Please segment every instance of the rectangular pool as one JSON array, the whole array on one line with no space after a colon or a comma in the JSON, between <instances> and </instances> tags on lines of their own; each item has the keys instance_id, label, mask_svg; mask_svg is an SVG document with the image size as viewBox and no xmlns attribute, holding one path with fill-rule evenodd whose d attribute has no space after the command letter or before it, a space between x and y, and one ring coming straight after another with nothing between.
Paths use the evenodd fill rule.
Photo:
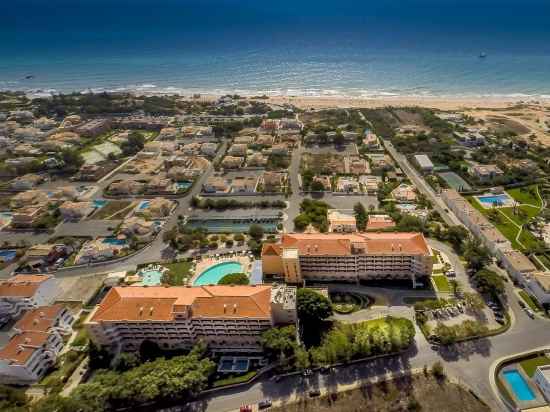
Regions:
<instances>
[{"instance_id":1,"label":"rectangular pool","mask_svg":"<svg viewBox=\"0 0 550 412\"><path fill-rule=\"evenodd\" d=\"M517 399L521 401L530 401L536 399L534 394L529 386L521 374L515 369L511 370L505 371L503 373L504 378L509 385L512 389Z\"/></svg>"}]
</instances>

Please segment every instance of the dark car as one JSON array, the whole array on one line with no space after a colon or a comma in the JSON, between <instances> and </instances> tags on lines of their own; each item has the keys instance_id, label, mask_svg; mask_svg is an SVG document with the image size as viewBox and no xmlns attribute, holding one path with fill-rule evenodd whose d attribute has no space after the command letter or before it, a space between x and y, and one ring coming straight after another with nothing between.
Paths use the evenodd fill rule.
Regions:
<instances>
[{"instance_id":1,"label":"dark car","mask_svg":"<svg viewBox=\"0 0 550 412\"><path fill-rule=\"evenodd\" d=\"M525 308L526 306L526 305L522 300L518 300L518 303L520 307Z\"/></svg>"},{"instance_id":2,"label":"dark car","mask_svg":"<svg viewBox=\"0 0 550 412\"><path fill-rule=\"evenodd\" d=\"M312 397L316 397L320 396L321 393L320 390L316 389L312 390L309 391L309 396Z\"/></svg>"},{"instance_id":3,"label":"dark car","mask_svg":"<svg viewBox=\"0 0 550 412\"><path fill-rule=\"evenodd\" d=\"M258 407L259 409L263 409L268 408L272 406L272 401L269 399L264 399L258 403Z\"/></svg>"}]
</instances>

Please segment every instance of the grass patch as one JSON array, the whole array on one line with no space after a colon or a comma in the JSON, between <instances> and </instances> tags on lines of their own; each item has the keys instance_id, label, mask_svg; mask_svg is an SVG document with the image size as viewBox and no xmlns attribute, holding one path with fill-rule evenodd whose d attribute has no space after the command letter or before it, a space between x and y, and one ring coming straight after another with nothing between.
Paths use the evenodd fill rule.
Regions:
<instances>
[{"instance_id":1,"label":"grass patch","mask_svg":"<svg viewBox=\"0 0 550 412\"><path fill-rule=\"evenodd\" d=\"M168 264L163 264L169 271L167 274L167 279L169 284L174 286L179 285L184 285L188 279L191 266L191 262L184 261Z\"/></svg>"},{"instance_id":2,"label":"grass patch","mask_svg":"<svg viewBox=\"0 0 550 412\"><path fill-rule=\"evenodd\" d=\"M550 269L550 260L548 256L544 254L538 254L540 255L536 255L536 256L543 265L548 269Z\"/></svg>"},{"instance_id":3,"label":"grass patch","mask_svg":"<svg viewBox=\"0 0 550 412\"><path fill-rule=\"evenodd\" d=\"M505 191L517 201L522 204L529 204L534 205L540 208L541 207L541 203L539 198L536 194L537 185L533 185L525 187L516 188Z\"/></svg>"},{"instance_id":4,"label":"grass patch","mask_svg":"<svg viewBox=\"0 0 550 412\"><path fill-rule=\"evenodd\" d=\"M226 377L228 378L219 379L213 382L212 387L215 387L213 388L229 385L246 382L256 375L258 373L255 371L250 371L246 373L241 375Z\"/></svg>"},{"instance_id":5,"label":"grass patch","mask_svg":"<svg viewBox=\"0 0 550 412\"><path fill-rule=\"evenodd\" d=\"M543 310L542 309L538 304L528 293L523 290L519 291L520 296L531 309L536 312L540 312Z\"/></svg>"},{"instance_id":6,"label":"grass patch","mask_svg":"<svg viewBox=\"0 0 550 412\"><path fill-rule=\"evenodd\" d=\"M132 202L127 200L111 200L113 201L108 201L108 203L91 216L94 219L106 219L112 216L111 220L117 217L115 214L130 206Z\"/></svg>"},{"instance_id":7,"label":"grass patch","mask_svg":"<svg viewBox=\"0 0 550 412\"><path fill-rule=\"evenodd\" d=\"M545 356L538 356L532 358L526 359L520 362L522 368L529 377L533 377L535 373L537 367L550 364L550 359Z\"/></svg>"},{"instance_id":8,"label":"grass patch","mask_svg":"<svg viewBox=\"0 0 550 412\"><path fill-rule=\"evenodd\" d=\"M442 275L435 275L437 276L432 276L432 279L437 290L438 291L442 293L450 293L451 291L451 286L446 276Z\"/></svg>"}]
</instances>

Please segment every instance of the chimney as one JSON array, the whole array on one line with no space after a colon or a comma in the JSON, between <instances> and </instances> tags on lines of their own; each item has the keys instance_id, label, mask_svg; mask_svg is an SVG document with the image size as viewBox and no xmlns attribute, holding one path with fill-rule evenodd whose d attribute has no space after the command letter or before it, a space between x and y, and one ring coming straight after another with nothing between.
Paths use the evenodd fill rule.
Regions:
<instances>
[{"instance_id":1,"label":"chimney","mask_svg":"<svg viewBox=\"0 0 550 412\"><path fill-rule=\"evenodd\" d=\"M392 253L395 249L394 244L392 242L391 247Z\"/></svg>"},{"instance_id":2,"label":"chimney","mask_svg":"<svg viewBox=\"0 0 550 412\"><path fill-rule=\"evenodd\" d=\"M237 310L237 306L236 302L233 306L233 313L236 314Z\"/></svg>"},{"instance_id":3,"label":"chimney","mask_svg":"<svg viewBox=\"0 0 550 412\"><path fill-rule=\"evenodd\" d=\"M149 310L150 316L153 314L154 308L152 305Z\"/></svg>"},{"instance_id":4,"label":"chimney","mask_svg":"<svg viewBox=\"0 0 550 412\"><path fill-rule=\"evenodd\" d=\"M144 310L143 306L139 308L139 316L142 316L143 314L143 310Z\"/></svg>"},{"instance_id":5,"label":"chimney","mask_svg":"<svg viewBox=\"0 0 550 412\"><path fill-rule=\"evenodd\" d=\"M399 251L402 251L402 244L399 244L398 247L399 247Z\"/></svg>"},{"instance_id":6,"label":"chimney","mask_svg":"<svg viewBox=\"0 0 550 412\"><path fill-rule=\"evenodd\" d=\"M227 308L227 304L224 304L223 307L224 315L226 312Z\"/></svg>"},{"instance_id":7,"label":"chimney","mask_svg":"<svg viewBox=\"0 0 550 412\"><path fill-rule=\"evenodd\" d=\"M41 318L44 318L45 316L44 312L40 312L39 315Z\"/></svg>"},{"instance_id":8,"label":"chimney","mask_svg":"<svg viewBox=\"0 0 550 412\"><path fill-rule=\"evenodd\" d=\"M39 323L38 319L35 318L33 321L33 324L36 325Z\"/></svg>"},{"instance_id":9,"label":"chimney","mask_svg":"<svg viewBox=\"0 0 550 412\"><path fill-rule=\"evenodd\" d=\"M314 245L314 249L316 253L318 250L318 245Z\"/></svg>"}]
</instances>

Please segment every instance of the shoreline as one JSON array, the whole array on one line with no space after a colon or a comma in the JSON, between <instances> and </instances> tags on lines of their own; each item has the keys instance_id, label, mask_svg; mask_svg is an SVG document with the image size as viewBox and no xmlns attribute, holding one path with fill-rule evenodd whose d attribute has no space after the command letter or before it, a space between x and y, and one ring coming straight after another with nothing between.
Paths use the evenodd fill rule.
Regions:
<instances>
[{"instance_id":1,"label":"shoreline","mask_svg":"<svg viewBox=\"0 0 550 412\"><path fill-rule=\"evenodd\" d=\"M181 99L190 101L194 100L211 102L229 94L238 94L241 98L256 100L280 106L292 105L304 110L315 109L344 108L378 108L391 106L396 107L418 106L446 111L476 109L507 109L521 104L550 109L550 95L529 95L525 94L503 95L494 94L480 95L425 95L394 95L374 94L370 96L342 95L272 94L260 92L256 94L236 89L232 91L227 90L202 93L198 91L170 88L159 88L154 85L145 85L133 88L105 89L92 89L69 92L59 92L53 89L17 90L1 90L8 92L23 92L30 98L46 98L55 95L69 94L74 92L83 94L88 92L113 94L118 93L128 93L137 97L166 96L177 96Z\"/></svg>"}]
</instances>

